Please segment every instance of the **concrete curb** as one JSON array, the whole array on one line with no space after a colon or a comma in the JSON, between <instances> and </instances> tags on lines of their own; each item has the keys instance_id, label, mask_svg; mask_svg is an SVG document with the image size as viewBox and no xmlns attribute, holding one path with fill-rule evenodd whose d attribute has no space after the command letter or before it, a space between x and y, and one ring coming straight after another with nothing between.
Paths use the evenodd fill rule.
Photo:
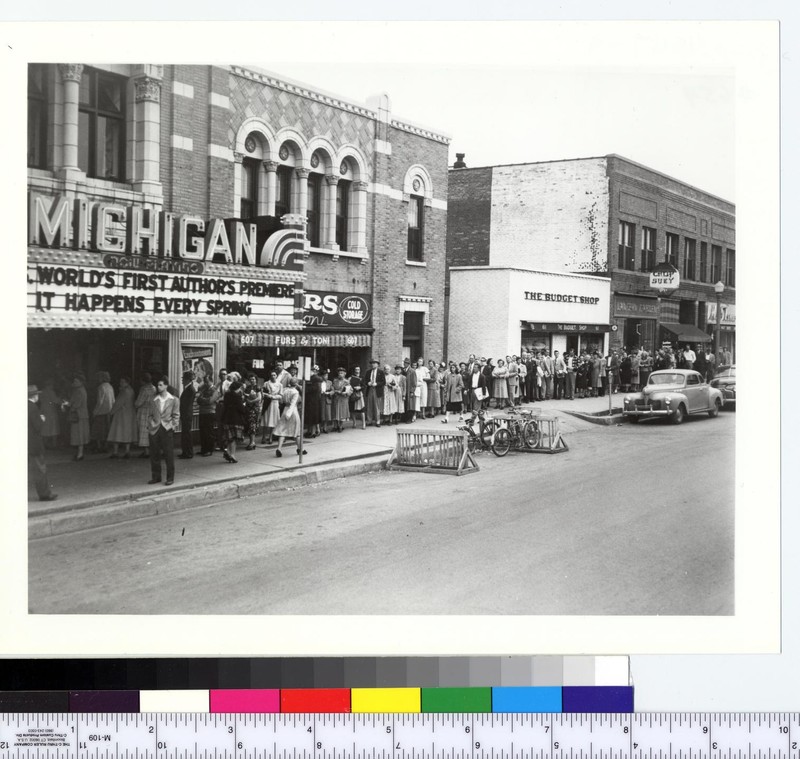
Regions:
<instances>
[{"instance_id":1,"label":"concrete curb","mask_svg":"<svg viewBox=\"0 0 800 759\"><path fill-rule=\"evenodd\" d=\"M599 416L575 411L563 410L564 413L594 424L608 426L615 424L622 423L624 419L622 413L614 413L610 416Z\"/></svg>"},{"instance_id":2,"label":"concrete curb","mask_svg":"<svg viewBox=\"0 0 800 759\"><path fill-rule=\"evenodd\" d=\"M336 462L274 474L254 475L238 481L227 481L161 494L157 496L124 496L113 503L104 502L57 513L39 514L28 519L28 540L76 532L98 527L169 513L212 506L221 503L270 492L291 489L385 469L389 454L382 453L344 462Z\"/></svg>"}]
</instances>

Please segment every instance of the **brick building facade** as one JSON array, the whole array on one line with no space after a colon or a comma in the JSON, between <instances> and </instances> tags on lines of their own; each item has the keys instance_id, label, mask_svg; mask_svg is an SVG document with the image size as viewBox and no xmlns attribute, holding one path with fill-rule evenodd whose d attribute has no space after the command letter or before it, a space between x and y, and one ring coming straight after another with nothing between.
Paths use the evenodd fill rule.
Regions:
<instances>
[{"instance_id":1,"label":"brick building facade","mask_svg":"<svg viewBox=\"0 0 800 759\"><path fill-rule=\"evenodd\" d=\"M360 104L260 70L238 66L41 64L29 68L28 190L29 194L28 286L29 370L31 382L80 370L89 376L106 369L114 379L147 371L167 374L176 386L182 369L202 358L210 365L265 375L272 361L308 355L327 367L366 365L371 353L392 364L410 354L442 355L449 137L393 116L385 94Z\"/></svg>"},{"instance_id":2,"label":"brick building facade","mask_svg":"<svg viewBox=\"0 0 800 759\"><path fill-rule=\"evenodd\" d=\"M733 204L621 157L612 155L602 157L505 166L450 169L447 253L449 267L510 267L524 270L599 277L610 280L611 296L607 338L596 332L586 343L603 349L639 346L652 350L665 342L710 342L716 323L716 295L714 285L720 280L725 287L720 297L721 345L733 351L735 347L735 209ZM567 332L552 329L528 335L522 323L519 347L541 346L553 349L582 346L581 333L589 331L581 307L574 307ZM662 293L650 287L650 270L668 257L680 274L679 288ZM452 278L448 278L448 297L452 297Z\"/></svg>"}]
</instances>

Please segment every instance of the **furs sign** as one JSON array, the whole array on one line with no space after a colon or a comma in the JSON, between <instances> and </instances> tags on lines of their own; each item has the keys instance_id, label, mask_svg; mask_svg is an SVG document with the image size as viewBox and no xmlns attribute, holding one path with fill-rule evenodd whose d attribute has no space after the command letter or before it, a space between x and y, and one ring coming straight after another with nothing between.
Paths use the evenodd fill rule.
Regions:
<instances>
[{"instance_id":1,"label":"furs sign","mask_svg":"<svg viewBox=\"0 0 800 759\"><path fill-rule=\"evenodd\" d=\"M305 290L304 295L304 328L316 330L323 329L335 329L340 331L344 328L367 329L372 328L371 299L369 295L323 291Z\"/></svg>"}]
</instances>

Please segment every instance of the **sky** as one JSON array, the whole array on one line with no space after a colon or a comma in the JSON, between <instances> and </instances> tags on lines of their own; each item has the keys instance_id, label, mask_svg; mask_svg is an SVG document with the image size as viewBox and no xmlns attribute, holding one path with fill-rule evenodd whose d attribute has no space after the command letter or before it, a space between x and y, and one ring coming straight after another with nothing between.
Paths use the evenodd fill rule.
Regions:
<instances>
[{"instance_id":1,"label":"sky","mask_svg":"<svg viewBox=\"0 0 800 759\"><path fill-rule=\"evenodd\" d=\"M734 122L735 81L730 72L669 70L643 67L554 66L443 65L435 68L412 63L397 64L373 62L369 65L341 63L318 64L265 60L251 63L362 103L372 94L383 92L389 94L393 114L450 135L450 166L455 160L455 152L464 153L468 167L588 157L617 153L730 201L735 201Z\"/></svg>"}]
</instances>

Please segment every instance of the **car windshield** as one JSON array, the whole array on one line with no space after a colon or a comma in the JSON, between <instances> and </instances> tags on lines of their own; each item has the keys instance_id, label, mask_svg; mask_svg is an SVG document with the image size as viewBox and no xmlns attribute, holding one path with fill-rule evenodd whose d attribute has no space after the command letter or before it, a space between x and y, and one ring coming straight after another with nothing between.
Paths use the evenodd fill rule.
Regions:
<instances>
[{"instance_id":1,"label":"car windshield","mask_svg":"<svg viewBox=\"0 0 800 759\"><path fill-rule=\"evenodd\" d=\"M650 375L648 384L653 385L682 385L684 381L684 377L682 374L674 373L656 373Z\"/></svg>"}]
</instances>

